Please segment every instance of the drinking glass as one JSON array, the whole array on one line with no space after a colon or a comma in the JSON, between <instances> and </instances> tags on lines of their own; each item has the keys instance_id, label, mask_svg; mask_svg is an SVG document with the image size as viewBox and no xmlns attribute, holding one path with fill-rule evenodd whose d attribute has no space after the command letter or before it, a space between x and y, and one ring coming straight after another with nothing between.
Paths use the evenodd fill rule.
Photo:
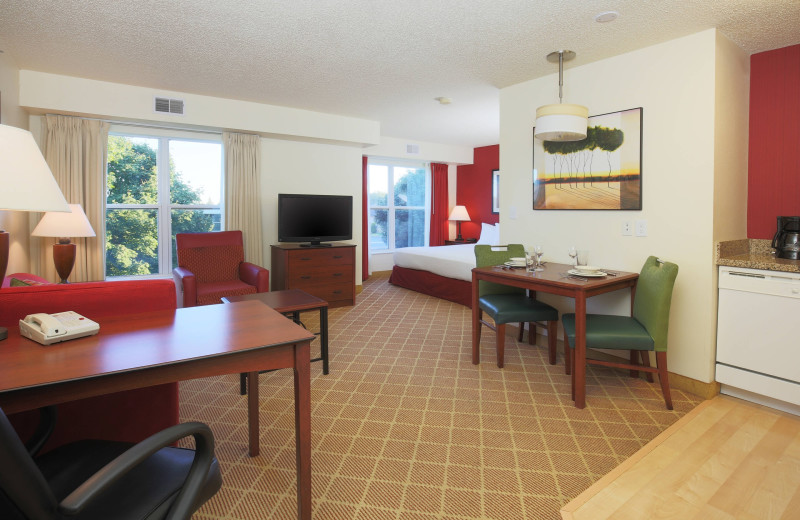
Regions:
<instances>
[{"instance_id":1,"label":"drinking glass","mask_svg":"<svg viewBox=\"0 0 800 520\"><path fill-rule=\"evenodd\" d=\"M534 250L536 257L536 266L534 270L537 271L542 271L545 269L544 268L541 263L541 258L543 255L543 249L541 245L536 245L538 246L535 246Z\"/></svg>"},{"instance_id":2,"label":"drinking glass","mask_svg":"<svg viewBox=\"0 0 800 520\"><path fill-rule=\"evenodd\" d=\"M589 250L577 250L577 257L576 266L585 266L589 264Z\"/></svg>"},{"instance_id":3,"label":"drinking glass","mask_svg":"<svg viewBox=\"0 0 800 520\"><path fill-rule=\"evenodd\" d=\"M568 253L569 257L571 257L573 261L573 265L576 265L577 250L575 246L571 246L570 248L569 246Z\"/></svg>"},{"instance_id":4,"label":"drinking glass","mask_svg":"<svg viewBox=\"0 0 800 520\"><path fill-rule=\"evenodd\" d=\"M532 252L528 250L525 251L526 267L526 271L529 272L533 271L533 263Z\"/></svg>"}]
</instances>

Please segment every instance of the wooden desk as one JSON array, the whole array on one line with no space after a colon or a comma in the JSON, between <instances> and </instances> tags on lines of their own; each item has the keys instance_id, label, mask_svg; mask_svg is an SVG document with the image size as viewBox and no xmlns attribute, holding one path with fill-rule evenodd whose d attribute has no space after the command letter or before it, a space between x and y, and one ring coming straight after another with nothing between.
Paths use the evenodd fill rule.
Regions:
<instances>
[{"instance_id":1,"label":"wooden desk","mask_svg":"<svg viewBox=\"0 0 800 520\"><path fill-rule=\"evenodd\" d=\"M548 262L543 271L528 272L524 269L515 269L495 266L472 269L472 363L479 364L480 356L478 345L479 318L478 293L478 281L481 280L569 297L575 299L575 322L576 334L574 350L575 360L575 407L585 408L586 328L586 298L630 287L632 303L638 277L637 273L613 271L617 275L598 278L588 278L584 280L563 276L573 266Z\"/></svg>"},{"instance_id":2,"label":"wooden desk","mask_svg":"<svg viewBox=\"0 0 800 520\"><path fill-rule=\"evenodd\" d=\"M290 367L294 369L298 518L311 519L310 360L309 345L313 335L260 302L250 301L232 304L204 306L146 313L100 320L100 334L45 347L21 337L17 328L9 328L9 338L0 345L0 407L11 413L103 394L165 383L224 374ZM249 404L258 401L258 386L251 383L248 389ZM250 428L258 432L258 413L249 413Z\"/></svg>"}]
</instances>

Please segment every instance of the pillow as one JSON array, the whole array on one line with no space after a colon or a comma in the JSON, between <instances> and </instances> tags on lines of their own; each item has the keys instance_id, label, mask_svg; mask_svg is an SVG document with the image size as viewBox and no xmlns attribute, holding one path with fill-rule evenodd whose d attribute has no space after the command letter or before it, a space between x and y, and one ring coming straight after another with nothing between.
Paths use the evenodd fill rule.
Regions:
<instances>
[{"instance_id":1,"label":"pillow","mask_svg":"<svg viewBox=\"0 0 800 520\"><path fill-rule=\"evenodd\" d=\"M492 225L485 223L481 223L481 234L477 244L490 245L499 245L499 226Z\"/></svg>"},{"instance_id":2,"label":"pillow","mask_svg":"<svg viewBox=\"0 0 800 520\"><path fill-rule=\"evenodd\" d=\"M37 280L27 279L20 279L11 277L9 286L12 287L34 286L37 285L48 285L48 282L42 282Z\"/></svg>"}]
</instances>

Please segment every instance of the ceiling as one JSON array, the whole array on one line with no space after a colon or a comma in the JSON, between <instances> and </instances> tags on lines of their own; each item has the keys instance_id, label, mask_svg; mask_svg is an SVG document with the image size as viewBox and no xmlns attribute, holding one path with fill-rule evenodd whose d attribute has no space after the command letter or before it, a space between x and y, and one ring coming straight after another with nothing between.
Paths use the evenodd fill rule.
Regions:
<instances>
[{"instance_id":1,"label":"ceiling","mask_svg":"<svg viewBox=\"0 0 800 520\"><path fill-rule=\"evenodd\" d=\"M499 142L499 89L556 72L558 67L544 59L549 52L568 48L578 54L566 69L715 27L750 54L800 43L800 0L676 0L667 2L634 0L260 0L173 0L159 2L91 0L1 0L0 5L0 47L18 68L183 92L258 102L380 121L383 136L475 147ZM595 14L611 9L620 13L616 22L595 23ZM440 105L434 98L441 96L453 99L450 105ZM553 103L559 99L554 81Z\"/></svg>"}]
</instances>

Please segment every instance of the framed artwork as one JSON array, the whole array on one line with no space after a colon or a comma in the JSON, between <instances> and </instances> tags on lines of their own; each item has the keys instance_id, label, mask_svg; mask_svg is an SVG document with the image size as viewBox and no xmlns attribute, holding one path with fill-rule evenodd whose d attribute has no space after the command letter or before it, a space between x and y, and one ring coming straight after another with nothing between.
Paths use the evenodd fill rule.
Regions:
<instances>
[{"instance_id":1,"label":"framed artwork","mask_svg":"<svg viewBox=\"0 0 800 520\"><path fill-rule=\"evenodd\" d=\"M494 214L499 214L499 170L492 170L492 208L491 212Z\"/></svg>"},{"instance_id":2,"label":"framed artwork","mask_svg":"<svg viewBox=\"0 0 800 520\"><path fill-rule=\"evenodd\" d=\"M543 141L533 138L533 210L642 210L642 107L612 113L589 117L586 139L579 141Z\"/></svg>"}]
</instances>

